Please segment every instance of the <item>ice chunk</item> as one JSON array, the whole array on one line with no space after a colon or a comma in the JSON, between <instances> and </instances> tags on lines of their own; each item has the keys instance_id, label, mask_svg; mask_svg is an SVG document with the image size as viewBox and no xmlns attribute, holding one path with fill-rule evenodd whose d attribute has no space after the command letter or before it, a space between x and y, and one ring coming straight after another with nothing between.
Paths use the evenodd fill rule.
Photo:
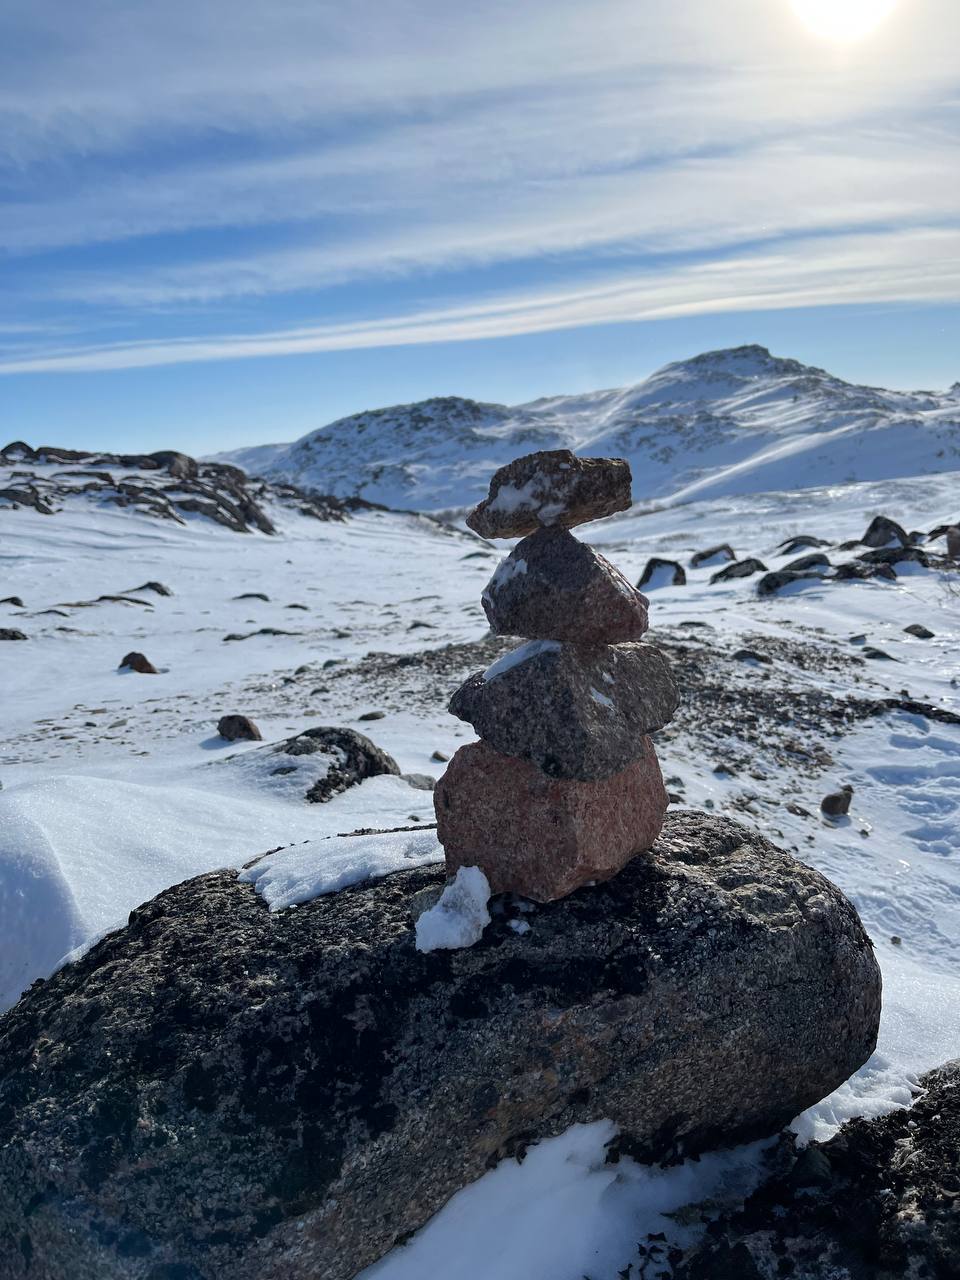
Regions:
<instances>
[{"instance_id":1,"label":"ice chunk","mask_svg":"<svg viewBox=\"0 0 960 1280\"><path fill-rule=\"evenodd\" d=\"M446 886L437 903L419 917L416 923L416 947L421 953L440 949L456 949L469 947L479 940L490 918L487 906L490 896L490 885L480 867L459 867L454 880Z\"/></svg>"}]
</instances>

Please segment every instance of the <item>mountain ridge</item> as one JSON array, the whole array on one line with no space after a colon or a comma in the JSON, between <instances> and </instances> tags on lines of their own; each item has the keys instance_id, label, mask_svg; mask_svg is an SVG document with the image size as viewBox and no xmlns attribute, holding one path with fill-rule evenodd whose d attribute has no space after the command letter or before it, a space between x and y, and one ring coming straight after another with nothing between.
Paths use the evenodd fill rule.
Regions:
<instances>
[{"instance_id":1,"label":"mountain ridge","mask_svg":"<svg viewBox=\"0 0 960 1280\"><path fill-rule=\"evenodd\" d=\"M632 386L568 395L545 396L513 407L449 395L352 414L312 431L293 443L256 446L215 455L260 477L296 484L305 489L434 513L461 510L483 497L490 473L512 457L540 449L565 448L626 457L633 467L635 499L663 503L749 492L802 488L960 469L960 383L945 392L897 391L849 383L824 370L772 352L756 343L708 352L668 364Z\"/></svg>"}]
</instances>

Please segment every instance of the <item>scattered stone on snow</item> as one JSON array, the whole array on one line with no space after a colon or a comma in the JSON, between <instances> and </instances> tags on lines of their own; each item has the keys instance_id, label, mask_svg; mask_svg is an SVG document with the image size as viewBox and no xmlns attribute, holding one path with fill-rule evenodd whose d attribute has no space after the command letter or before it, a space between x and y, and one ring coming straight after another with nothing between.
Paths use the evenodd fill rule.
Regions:
<instances>
[{"instance_id":1,"label":"scattered stone on snow","mask_svg":"<svg viewBox=\"0 0 960 1280\"><path fill-rule=\"evenodd\" d=\"M828 571L831 567L831 563L826 554L816 552L799 557L782 567L784 572L798 572L822 569Z\"/></svg>"},{"instance_id":2,"label":"scattered stone on snow","mask_svg":"<svg viewBox=\"0 0 960 1280\"><path fill-rule=\"evenodd\" d=\"M783 569L766 573L757 584L757 594L761 597L769 597L778 594L783 588L798 582L814 580L820 580L821 574L814 570L790 571Z\"/></svg>"},{"instance_id":3,"label":"scattered stone on snow","mask_svg":"<svg viewBox=\"0 0 960 1280\"><path fill-rule=\"evenodd\" d=\"M758 559L750 557L737 562L729 564L711 576L709 583L713 584L750 576L758 572L766 572L766 565Z\"/></svg>"},{"instance_id":4,"label":"scattered stone on snow","mask_svg":"<svg viewBox=\"0 0 960 1280\"><path fill-rule=\"evenodd\" d=\"M359 722L369 722L385 718L386 713L381 710L373 710L362 714L357 717Z\"/></svg>"},{"instance_id":5,"label":"scattered stone on snow","mask_svg":"<svg viewBox=\"0 0 960 1280\"><path fill-rule=\"evenodd\" d=\"M878 578L890 581L896 580L897 574L892 564L885 562L873 563L862 560L857 560L843 563L837 566L834 573L833 581L868 580Z\"/></svg>"},{"instance_id":6,"label":"scattered stone on snow","mask_svg":"<svg viewBox=\"0 0 960 1280\"><path fill-rule=\"evenodd\" d=\"M890 654L878 648L871 646L867 646L862 649L863 656L868 659L878 660L897 661Z\"/></svg>"},{"instance_id":7,"label":"scattered stone on snow","mask_svg":"<svg viewBox=\"0 0 960 1280\"><path fill-rule=\"evenodd\" d=\"M269 749L278 755L293 757L320 755L332 758L322 774L310 785L305 797L310 803L323 803L367 778L384 774L399 775L401 771L395 760L365 736L351 729L317 725Z\"/></svg>"},{"instance_id":8,"label":"scattered stone on snow","mask_svg":"<svg viewBox=\"0 0 960 1280\"><path fill-rule=\"evenodd\" d=\"M433 791L436 785L436 779L430 775L414 772L409 773L404 773L400 775L402 779L415 789L427 791Z\"/></svg>"},{"instance_id":9,"label":"scattered stone on snow","mask_svg":"<svg viewBox=\"0 0 960 1280\"><path fill-rule=\"evenodd\" d=\"M778 555L791 555L803 550L829 546L829 541L810 535L801 535L786 539L776 549Z\"/></svg>"},{"instance_id":10,"label":"scattered stone on snow","mask_svg":"<svg viewBox=\"0 0 960 1280\"><path fill-rule=\"evenodd\" d=\"M528 912L523 934L511 927L516 914L501 907L470 949L417 952L413 921L444 883L441 869L413 869L275 912L231 871L212 872L173 887L132 913L127 925L27 993L0 1023L0 1275L25 1280L69 1280L349 1280L421 1225L461 1188L528 1143L604 1117L620 1127L620 1148L651 1162L666 1162L772 1133L850 1076L875 1048L881 984L873 951L853 907L832 884L745 826L701 813L669 813L657 844L611 880ZM930 1147L930 1169L950 1171L950 1146Z\"/></svg>"},{"instance_id":11,"label":"scattered stone on snow","mask_svg":"<svg viewBox=\"0 0 960 1280\"><path fill-rule=\"evenodd\" d=\"M568 450L561 449L525 455L498 469L491 478L489 495L465 518L468 526L484 538L524 537L545 526L572 527L628 509L632 504L630 467L624 459L578 457Z\"/></svg>"},{"instance_id":12,"label":"scattered stone on snow","mask_svg":"<svg viewBox=\"0 0 960 1280\"><path fill-rule=\"evenodd\" d=\"M28 636L20 630L15 628L0 628L0 641L14 641L27 640Z\"/></svg>"},{"instance_id":13,"label":"scattered stone on snow","mask_svg":"<svg viewBox=\"0 0 960 1280\"><path fill-rule=\"evenodd\" d=\"M912 623L903 628L904 632L920 639L926 640L934 638L935 633L921 623Z\"/></svg>"},{"instance_id":14,"label":"scattered stone on snow","mask_svg":"<svg viewBox=\"0 0 960 1280\"><path fill-rule=\"evenodd\" d=\"M170 597L174 594L169 587L160 582L151 580L146 582L135 588L128 589L128 593L133 593L146 591L150 591L163 597Z\"/></svg>"},{"instance_id":15,"label":"scattered stone on snow","mask_svg":"<svg viewBox=\"0 0 960 1280\"><path fill-rule=\"evenodd\" d=\"M874 517L860 541L864 545L874 548L884 548L896 543L904 547L909 544L909 536L903 527L895 521L883 515Z\"/></svg>"},{"instance_id":16,"label":"scattered stone on snow","mask_svg":"<svg viewBox=\"0 0 960 1280\"><path fill-rule=\"evenodd\" d=\"M731 546L725 543L693 553L689 563L691 568L707 567L727 561L736 561L736 555Z\"/></svg>"},{"instance_id":17,"label":"scattered stone on snow","mask_svg":"<svg viewBox=\"0 0 960 1280\"><path fill-rule=\"evenodd\" d=\"M26 607L21 597L15 595L0 599L0 604L8 604L18 608L24 608Z\"/></svg>"},{"instance_id":18,"label":"scattered stone on snow","mask_svg":"<svg viewBox=\"0 0 960 1280\"><path fill-rule=\"evenodd\" d=\"M262 740L262 735L256 724L247 716L239 714L229 714L220 718L217 727L217 731L220 736L230 741L236 741L245 740L258 741Z\"/></svg>"},{"instance_id":19,"label":"scattered stone on snow","mask_svg":"<svg viewBox=\"0 0 960 1280\"><path fill-rule=\"evenodd\" d=\"M648 560L637 585L641 590L645 587L655 588L670 585L685 585L687 580L685 570L679 562L657 557L653 557Z\"/></svg>"},{"instance_id":20,"label":"scattered stone on snow","mask_svg":"<svg viewBox=\"0 0 960 1280\"><path fill-rule=\"evenodd\" d=\"M956 561L960 561L960 526L953 525L947 528L945 536L946 536L947 556Z\"/></svg>"},{"instance_id":21,"label":"scattered stone on snow","mask_svg":"<svg viewBox=\"0 0 960 1280\"><path fill-rule=\"evenodd\" d=\"M844 784L838 791L830 793L823 797L820 807L822 812L829 817L837 817L846 815L849 811L850 805L854 791L852 785Z\"/></svg>"},{"instance_id":22,"label":"scattered stone on snow","mask_svg":"<svg viewBox=\"0 0 960 1280\"><path fill-rule=\"evenodd\" d=\"M121 661L119 665L120 671L125 669L142 674L158 674L157 669L143 653L136 651L130 651Z\"/></svg>"},{"instance_id":23,"label":"scattered stone on snow","mask_svg":"<svg viewBox=\"0 0 960 1280\"><path fill-rule=\"evenodd\" d=\"M446 753L439 750L434 750L431 755L431 759L437 762L447 762L450 758L449 754Z\"/></svg>"},{"instance_id":24,"label":"scattered stone on snow","mask_svg":"<svg viewBox=\"0 0 960 1280\"><path fill-rule=\"evenodd\" d=\"M261 592L244 592L232 598L236 601L256 599L265 602L269 602L269 596Z\"/></svg>"}]
</instances>

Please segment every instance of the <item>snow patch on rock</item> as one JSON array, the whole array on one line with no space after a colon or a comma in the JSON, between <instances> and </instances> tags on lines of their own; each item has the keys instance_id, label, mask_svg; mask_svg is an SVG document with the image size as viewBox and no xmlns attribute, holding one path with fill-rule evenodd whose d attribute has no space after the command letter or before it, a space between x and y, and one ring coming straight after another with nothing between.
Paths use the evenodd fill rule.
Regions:
<instances>
[{"instance_id":1,"label":"snow patch on rock","mask_svg":"<svg viewBox=\"0 0 960 1280\"><path fill-rule=\"evenodd\" d=\"M490 919L488 904L491 893L487 877L479 867L459 867L455 878L444 889L437 903L431 908L421 914L415 925L417 951L426 952L441 949L458 949L471 946L479 940Z\"/></svg>"}]
</instances>

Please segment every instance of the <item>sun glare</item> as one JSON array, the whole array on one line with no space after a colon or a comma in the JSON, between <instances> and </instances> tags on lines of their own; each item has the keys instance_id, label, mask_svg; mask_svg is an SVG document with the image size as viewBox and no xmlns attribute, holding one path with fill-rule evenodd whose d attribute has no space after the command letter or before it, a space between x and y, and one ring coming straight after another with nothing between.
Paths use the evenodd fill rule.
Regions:
<instances>
[{"instance_id":1,"label":"sun glare","mask_svg":"<svg viewBox=\"0 0 960 1280\"><path fill-rule=\"evenodd\" d=\"M896 6L898 0L790 0L792 8L804 25L815 34L825 39L837 42L852 42L867 36L888 18Z\"/></svg>"}]
</instances>

